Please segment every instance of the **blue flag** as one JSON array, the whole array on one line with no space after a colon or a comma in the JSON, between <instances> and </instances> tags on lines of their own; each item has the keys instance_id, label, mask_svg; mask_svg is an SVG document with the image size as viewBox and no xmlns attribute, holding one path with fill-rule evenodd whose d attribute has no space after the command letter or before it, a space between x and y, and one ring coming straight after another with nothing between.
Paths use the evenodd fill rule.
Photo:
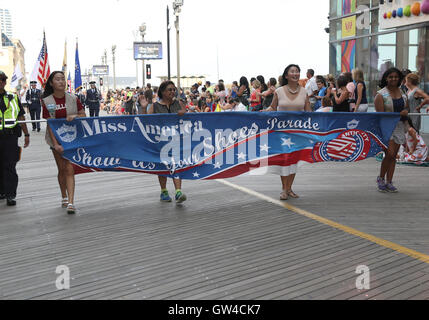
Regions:
<instances>
[{"instance_id":1,"label":"blue flag","mask_svg":"<svg viewBox=\"0 0 429 320\"><path fill-rule=\"evenodd\" d=\"M275 113L228 112L212 114L187 114L182 117L175 115L157 115L93 118L81 118L69 123L64 120L47 120L58 141L64 146L64 157L77 166L76 173L95 171L125 171L146 173L191 180L231 178L254 170L269 167L287 167L301 163L334 162L356 162L375 156L387 146L393 131L400 118L396 113L295 113L279 112Z\"/></svg>"},{"instance_id":2,"label":"blue flag","mask_svg":"<svg viewBox=\"0 0 429 320\"><path fill-rule=\"evenodd\" d=\"M80 66L78 49L78 45L76 42L76 46L75 65L75 92L76 92L82 88L82 83L81 70Z\"/></svg>"}]
</instances>

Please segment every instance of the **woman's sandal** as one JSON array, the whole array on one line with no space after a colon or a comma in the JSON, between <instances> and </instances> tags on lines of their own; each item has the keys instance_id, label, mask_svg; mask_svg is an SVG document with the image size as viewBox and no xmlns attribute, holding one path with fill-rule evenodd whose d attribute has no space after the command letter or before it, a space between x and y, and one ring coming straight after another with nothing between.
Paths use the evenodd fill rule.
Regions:
<instances>
[{"instance_id":1,"label":"woman's sandal","mask_svg":"<svg viewBox=\"0 0 429 320\"><path fill-rule=\"evenodd\" d=\"M288 193L284 191L284 193L283 191L280 195L280 200L285 201L289 199Z\"/></svg>"},{"instance_id":2,"label":"woman's sandal","mask_svg":"<svg viewBox=\"0 0 429 320\"><path fill-rule=\"evenodd\" d=\"M62 201L62 208L67 208L68 206L68 199L66 198L65 197Z\"/></svg>"},{"instance_id":3,"label":"woman's sandal","mask_svg":"<svg viewBox=\"0 0 429 320\"><path fill-rule=\"evenodd\" d=\"M301 198L291 190L287 192L288 196L295 199Z\"/></svg>"},{"instance_id":4,"label":"woman's sandal","mask_svg":"<svg viewBox=\"0 0 429 320\"><path fill-rule=\"evenodd\" d=\"M67 213L70 215L72 215L76 213L76 209L74 205L72 204L68 204L67 209Z\"/></svg>"}]
</instances>

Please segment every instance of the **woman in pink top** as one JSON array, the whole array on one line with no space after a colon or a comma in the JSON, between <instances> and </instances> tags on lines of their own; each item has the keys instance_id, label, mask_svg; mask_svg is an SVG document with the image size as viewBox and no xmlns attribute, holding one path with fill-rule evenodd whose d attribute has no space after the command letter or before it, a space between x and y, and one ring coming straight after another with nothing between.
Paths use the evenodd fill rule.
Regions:
<instances>
[{"instance_id":1,"label":"woman in pink top","mask_svg":"<svg viewBox=\"0 0 429 320\"><path fill-rule=\"evenodd\" d=\"M304 88L299 85L300 73L300 66L291 64L284 71L281 81L281 87L275 91L273 101L270 107L264 111L302 111L311 112L311 108L309 98ZM282 192L280 198L282 200L287 200L289 197L296 198L300 197L292 191L292 186L298 169L298 165L292 165L288 167L270 167L269 172L277 174L280 174L282 183Z\"/></svg>"}]
</instances>

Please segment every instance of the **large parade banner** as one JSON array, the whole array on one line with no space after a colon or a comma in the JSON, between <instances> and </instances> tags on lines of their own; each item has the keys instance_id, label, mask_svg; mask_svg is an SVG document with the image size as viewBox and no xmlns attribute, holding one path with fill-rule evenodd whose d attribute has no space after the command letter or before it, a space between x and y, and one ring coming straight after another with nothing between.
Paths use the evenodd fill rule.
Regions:
<instances>
[{"instance_id":1,"label":"large parade banner","mask_svg":"<svg viewBox=\"0 0 429 320\"><path fill-rule=\"evenodd\" d=\"M83 118L70 122L49 119L48 123L58 140L64 148L64 157L74 163L78 168L77 173L92 171L123 171L153 174L190 180L231 178L256 169L258 173L264 173L264 167L286 167L302 163L333 162L354 162L376 156L388 143L394 129L399 120L399 114L389 113L314 113L292 112L260 113L238 112L175 115L159 115Z\"/></svg>"}]
</instances>

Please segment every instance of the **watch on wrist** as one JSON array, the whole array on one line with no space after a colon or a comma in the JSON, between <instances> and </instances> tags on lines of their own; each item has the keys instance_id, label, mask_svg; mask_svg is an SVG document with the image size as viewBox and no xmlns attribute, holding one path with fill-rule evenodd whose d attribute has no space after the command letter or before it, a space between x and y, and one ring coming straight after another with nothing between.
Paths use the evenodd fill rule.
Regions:
<instances>
[{"instance_id":1,"label":"watch on wrist","mask_svg":"<svg viewBox=\"0 0 429 320\"><path fill-rule=\"evenodd\" d=\"M30 137L30 134L25 134L25 137Z\"/></svg>"}]
</instances>

